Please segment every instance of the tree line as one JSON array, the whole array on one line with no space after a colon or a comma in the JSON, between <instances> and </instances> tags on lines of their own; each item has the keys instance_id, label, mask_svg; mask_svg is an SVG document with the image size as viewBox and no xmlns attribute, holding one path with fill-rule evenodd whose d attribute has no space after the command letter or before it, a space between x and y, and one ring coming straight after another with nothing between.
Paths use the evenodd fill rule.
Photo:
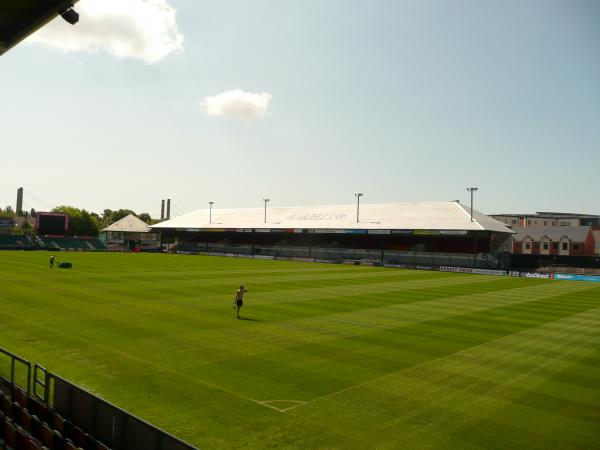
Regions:
<instances>
[{"instance_id":1,"label":"tree line","mask_svg":"<svg viewBox=\"0 0 600 450\"><path fill-rule=\"evenodd\" d=\"M132 214L148 224L153 224L159 221L153 220L149 214L145 212L141 213L136 213L132 210L128 209L120 209L116 210L106 209L100 214L71 206L65 205L61 205L53 208L51 212L68 214L69 218L68 230L67 234L77 236L95 236L99 234L101 230L113 223L131 214ZM0 217L13 218L17 215L10 205L3 209L0 207ZM15 230L18 233L32 233L35 231L28 228L27 222L24 222L23 229ZM24 212L18 216L35 216L36 210L32 209L28 212Z\"/></svg>"}]
</instances>

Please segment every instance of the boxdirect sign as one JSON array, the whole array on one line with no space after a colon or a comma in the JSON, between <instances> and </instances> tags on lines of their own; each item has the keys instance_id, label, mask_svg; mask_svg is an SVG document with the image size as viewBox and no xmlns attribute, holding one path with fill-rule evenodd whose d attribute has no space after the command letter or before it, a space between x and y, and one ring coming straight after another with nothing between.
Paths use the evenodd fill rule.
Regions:
<instances>
[{"instance_id":1,"label":"boxdirect sign","mask_svg":"<svg viewBox=\"0 0 600 450\"><path fill-rule=\"evenodd\" d=\"M554 278L554 274L545 273L525 272L521 272L511 271L510 274L511 276L515 276L528 278L543 279L550 279Z\"/></svg>"}]
</instances>

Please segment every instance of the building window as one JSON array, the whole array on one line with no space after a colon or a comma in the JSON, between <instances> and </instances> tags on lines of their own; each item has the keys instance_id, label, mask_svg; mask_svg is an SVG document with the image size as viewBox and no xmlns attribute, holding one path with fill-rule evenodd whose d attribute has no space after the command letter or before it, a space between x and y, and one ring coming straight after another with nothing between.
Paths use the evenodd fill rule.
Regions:
<instances>
[{"instance_id":1,"label":"building window","mask_svg":"<svg viewBox=\"0 0 600 450\"><path fill-rule=\"evenodd\" d=\"M546 242L543 243L543 248L544 250L548 250L549 248L549 244Z\"/></svg>"},{"instance_id":2,"label":"building window","mask_svg":"<svg viewBox=\"0 0 600 450\"><path fill-rule=\"evenodd\" d=\"M563 242L562 245L562 249L563 251L567 251L568 249L568 244L567 242Z\"/></svg>"},{"instance_id":3,"label":"building window","mask_svg":"<svg viewBox=\"0 0 600 450\"><path fill-rule=\"evenodd\" d=\"M527 224L530 225L531 225L531 220L527 220Z\"/></svg>"},{"instance_id":4,"label":"building window","mask_svg":"<svg viewBox=\"0 0 600 450\"><path fill-rule=\"evenodd\" d=\"M574 246L573 246L575 251L579 250L579 244L574 244Z\"/></svg>"},{"instance_id":5,"label":"building window","mask_svg":"<svg viewBox=\"0 0 600 450\"><path fill-rule=\"evenodd\" d=\"M558 250L558 243L553 243L553 248L554 250Z\"/></svg>"},{"instance_id":6,"label":"building window","mask_svg":"<svg viewBox=\"0 0 600 450\"><path fill-rule=\"evenodd\" d=\"M525 249L527 249L527 250L531 249L531 244L530 242L526 242L525 245Z\"/></svg>"},{"instance_id":7,"label":"building window","mask_svg":"<svg viewBox=\"0 0 600 450\"><path fill-rule=\"evenodd\" d=\"M544 226L547 226L548 222L546 221L544 221Z\"/></svg>"}]
</instances>

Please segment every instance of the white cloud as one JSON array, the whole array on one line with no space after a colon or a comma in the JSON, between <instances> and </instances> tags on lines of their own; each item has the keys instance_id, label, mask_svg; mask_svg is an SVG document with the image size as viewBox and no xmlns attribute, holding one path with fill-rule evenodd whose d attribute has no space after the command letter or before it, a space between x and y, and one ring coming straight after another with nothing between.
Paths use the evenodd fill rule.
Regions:
<instances>
[{"instance_id":1,"label":"white cloud","mask_svg":"<svg viewBox=\"0 0 600 450\"><path fill-rule=\"evenodd\" d=\"M82 0L74 5L80 16L78 24L70 25L59 17L38 31L32 34L28 41L56 48L68 52L93 52L104 51L119 58L131 58L140 59L148 63L155 63L174 51L182 51L183 34L179 33L175 16L177 11L168 4L167 0Z\"/></svg>"},{"instance_id":2,"label":"white cloud","mask_svg":"<svg viewBox=\"0 0 600 450\"><path fill-rule=\"evenodd\" d=\"M218 94L214 96L206 97L202 103L208 116L222 116L239 118L244 119L251 119L262 118L270 114L268 108L272 95L268 93L253 93L245 92L239 89L235 89Z\"/></svg>"}]
</instances>

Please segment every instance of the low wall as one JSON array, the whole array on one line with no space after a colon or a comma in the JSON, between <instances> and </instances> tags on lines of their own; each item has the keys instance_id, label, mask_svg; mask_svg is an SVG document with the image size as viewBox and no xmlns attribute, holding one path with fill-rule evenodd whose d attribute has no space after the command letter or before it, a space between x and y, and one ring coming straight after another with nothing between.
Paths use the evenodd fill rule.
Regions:
<instances>
[{"instance_id":1,"label":"low wall","mask_svg":"<svg viewBox=\"0 0 600 450\"><path fill-rule=\"evenodd\" d=\"M582 268L600 269L600 256L576 256L554 255L543 255L537 254L533 255L525 254L512 254L510 257L510 266L513 270L528 271L534 271L540 267L563 266Z\"/></svg>"},{"instance_id":2,"label":"low wall","mask_svg":"<svg viewBox=\"0 0 600 450\"><path fill-rule=\"evenodd\" d=\"M176 252L182 254L212 256L221 256L252 259L271 260L279 260L303 262L363 265L391 268L419 270L426 270L446 272L487 275L494 276L506 276L530 278L596 282L600 282L600 276L583 275L575 274L561 274L532 272L510 271L491 269L484 269L469 267L416 264L406 264L382 263L379 261L361 260L341 259L334 260L330 259L299 257L272 256L270 255L255 255L230 253L185 251L180 251Z\"/></svg>"}]
</instances>

